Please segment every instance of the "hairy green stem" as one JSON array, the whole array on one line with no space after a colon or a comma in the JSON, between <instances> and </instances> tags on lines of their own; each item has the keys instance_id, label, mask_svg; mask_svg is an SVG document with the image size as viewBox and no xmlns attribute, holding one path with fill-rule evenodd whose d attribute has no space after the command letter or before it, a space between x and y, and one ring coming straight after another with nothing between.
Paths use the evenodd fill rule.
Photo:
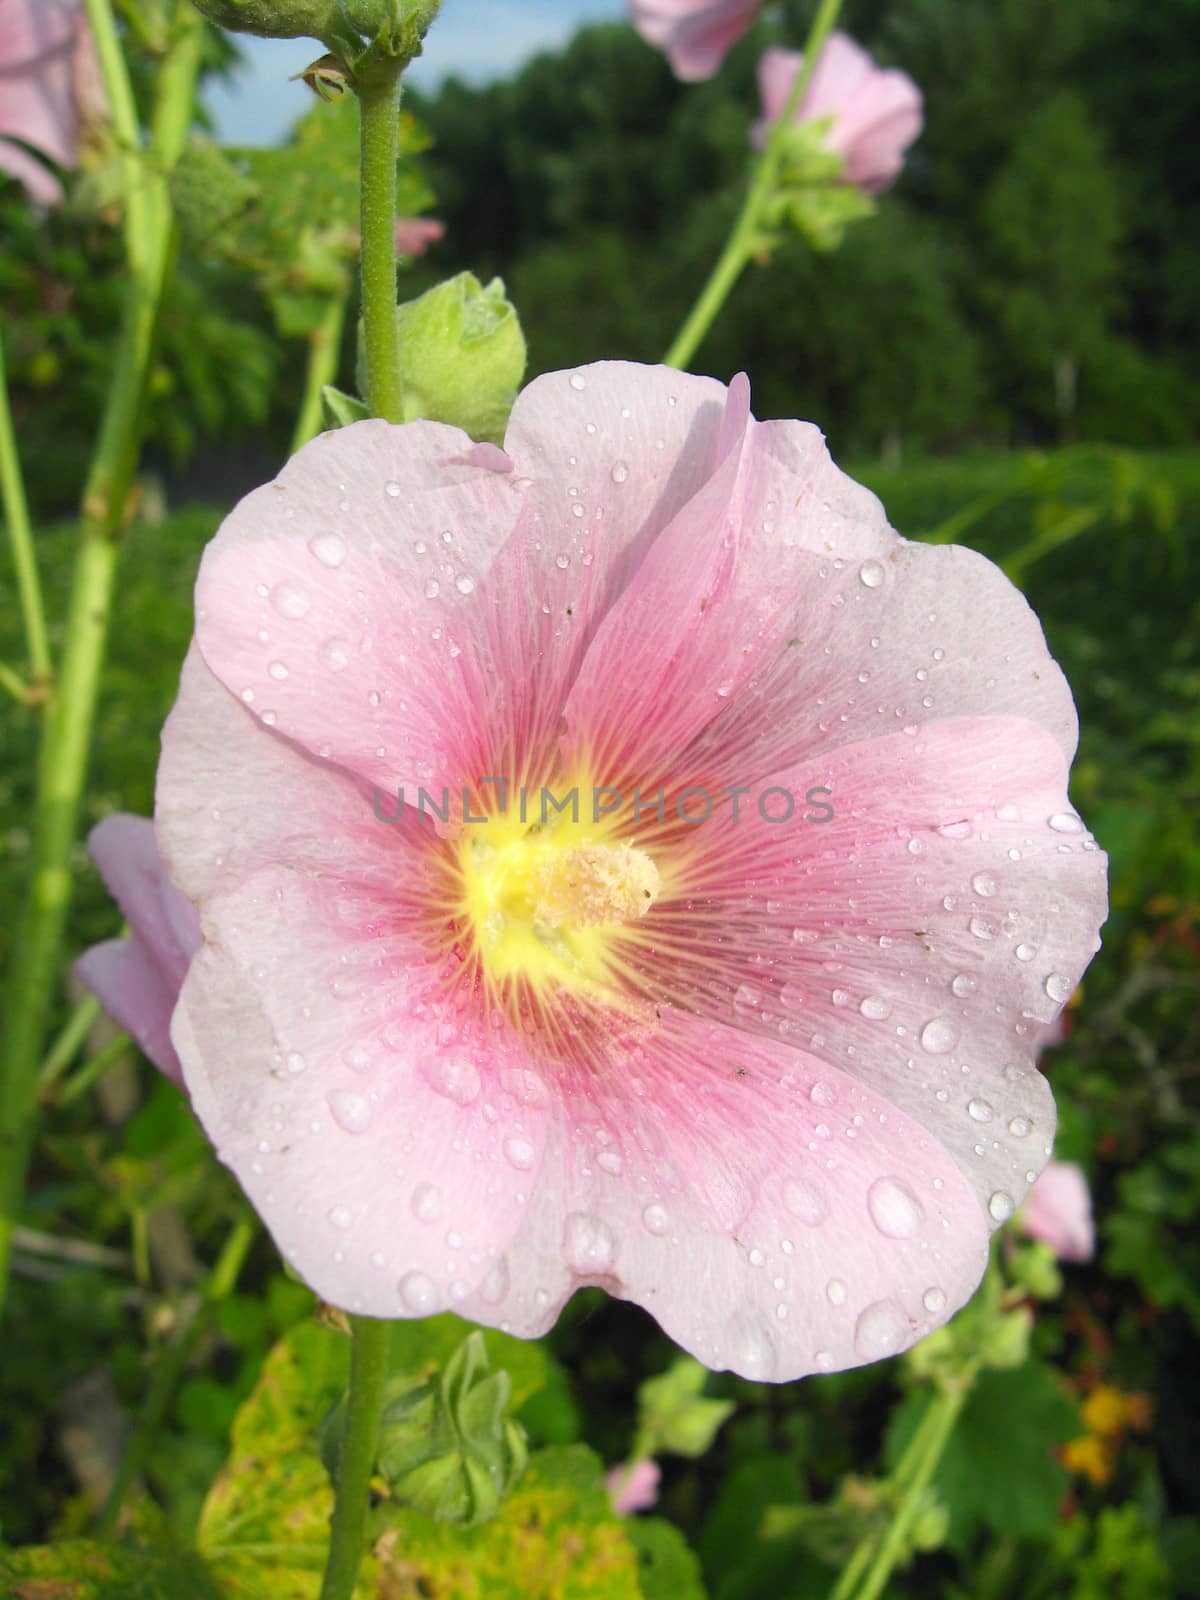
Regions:
<instances>
[{"instance_id":1,"label":"hairy green stem","mask_svg":"<svg viewBox=\"0 0 1200 1600\"><path fill-rule=\"evenodd\" d=\"M372 64L356 87L360 105L361 124L360 161L361 207L360 211L362 310L366 376L366 399L373 415L392 422L404 421L396 304L397 255L395 237L397 192L397 143L403 60L386 58Z\"/></svg>"},{"instance_id":2,"label":"hairy green stem","mask_svg":"<svg viewBox=\"0 0 1200 1600\"><path fill-rule=\"evenodd\" d=\"M755 249L763 207L772 194L795 111L807 89L826 38L835 26L843 0L821 0L805 43L803 62L782 112L773 125L755 175L727 241L703 289L663 359L666 365L681 368L687 365L711 327Z\"/></svg>"},{"instance_id":3,"label":"hairy green stem","mask_svg":"<svg viewBox=\"0 0 1200 1600\"><path fill-rule=\"evenodd\" d=\"M344 1426L337 1457L335 1505L331 1525L331 1541L319 1600L350 1600L355 1588L362 1558L369 1487L377 1448L384 1384L387 1376L389 1323L364 1317L352 1317L353 1348Z\"/></svg>"},{"instance_id":4,"label":"hairy green stem","mask_svg":"<svg viewBox=\"0 0 1200 1600\"><path fill-rule=\"evenodd\" d=\"M235 1224L209 1276L180 1317L172 1342L163 1353L152 1379L146 1399L98 1520L98 1533L110 1534L116 1525L125 1495L144 1467L152 1445L195 1345L221 1304L233 1290L256 1234L255 1222L248 1216L241 1216Z\"/></svg>"},{"instance_id":5,"label":"hairy green stem","mask_svg":"<svg viewBox=\"0 0 1200 1600\"><path fill-rule=\"evenodd\" d=\"M26 639L28 658L35 681L48 682L52 670L44 608L34 543L9 401L3 341L0 337L0 497L8 530Z\"/></svg>"},{"instance_id":6,"label":"hairy green stem","mask_svg":"<svg viewBox=\"0 0 1200 1600\"><path fill-rule=\"evenodd\" d=\"M330 297L318 325L309 336L304 392L293 435L290 453L294 454L320 431L322 420L322 389L336 380L347 305L345 296Z\"/></svg>"},{"instance_id":7,"label":"hairy green stem","mask_svg":"<svg viewBox=\"0 0 1200 1600\"><path fill-rule=\"evenodd\" d=\"M914 1521L974 1381L974 1370L969 1370L939 1389L930 1403L892 1476L892 1485L901 1495L894 1513L882 1535L872 1534L857 1547L830 1595L828 1600L879 1600L896 1565L904 1555Z\"/></svg>"},{"instance_id":8,"label":"hairy green stem","mask_svg":"<svg viewBox=\"0 0 1200 1600\"><path fill-rule=\"evenodd\" d=\"M44 721L38 766L31 883L15 938L0 1059L0 1311L7 1287L12 1228L20 1205L33 1136L38 1066L60 966L60 952L72 882L71 864L108 628L120 540L143 435L144 402L162 300L173 259L175 241L167 178L182 150L192 117L202 35L202 21L190 6L181 8L158 74L149 152L143 157L133 98L109 0L87 0L87 11L105 78L117 139L126 154L126 286L122 325L98 441L84 490L80 536L64 648L56 688Z\"/></svg>"}]
</instances>

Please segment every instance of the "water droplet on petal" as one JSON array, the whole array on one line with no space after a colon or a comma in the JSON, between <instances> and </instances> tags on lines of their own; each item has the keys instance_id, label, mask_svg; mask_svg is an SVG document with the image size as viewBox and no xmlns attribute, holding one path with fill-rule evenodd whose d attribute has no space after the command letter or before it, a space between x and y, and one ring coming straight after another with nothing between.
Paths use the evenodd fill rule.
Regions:
<instances>
[{"instance_id":1,"label":"water droplet on petal","mask_svg":"<svg viewBox=\"0 0 1200 1600\"><path fill-rule=\"evenodd\" d=\"M953 1049L958 1037L957 1030L949 1020L944 1018L935 1018L928 1022L921 1031L920 1040L922 1048L931 1054L944 1054Z\"/></svg>"},{"instance_id":2,"label":"water droplet on petal","mask_svg":"<svg viewBox=\"0 0 1200 1600\"><path fill-rule=\"evenodd\" d=\"M599 1218L583 1213L572 1213L566 1220L563 1239L563 1251L566 1262L575 1272L586 1275L606 1273L612 1266L616 1256L616 1242L611 1229Z\"/></svg>"},{"instance_id":3,"label":"water droplet on petal","mask_svg":"<svg viewBox=\"0 0 1200 1600\"><path fill-rule=\"evenodd\" d=\"M326 532L314 536L309 542L309 549L319 562L332 569L340 567L346 558L347 548L345 541L340 535L332 532Z\"/></svg>"},{"instance_id":4,"label":"water droplet on petal","mask_svg":"<svg viewBox=\"0 0 1200 1600\"><path fill-rule=\"evenodd\" d=\"M730 1368L741 1375L753 1380L768 1380L775 1370L776 1354L773 1340L752 1312L743 1310L734 1314L726 1325L722 1344L723 1358Z\"/></svg>"},{"instance_id":5,"label":"water droplet on petal","mask_svg":"<svg viewBox=\"0 0 1200 1600\"><path fill-rule=\"evenodd\" d=\"M990 1197L988 1203L989 1214L998 1223L1004 1222L1012 1215L1014 1208L1014 1202L1011 1196L1003 1191L995 1191Z\"/></svg>"},{"instance_id":6,"label":"water droplet on petal","mask_svg":"<svg viewBox=\"0 0 1200 1600\"><path fill-rule=\"evenodd\" d=\"M438 1294L436 1286L431 1278L423 1272L414 1271L406 1274L401 1278L398 1287L403 1302L412 1312L422 1315L428 1315L438 1308Z\"/></svg>"},{"instance_id":7,"label":"water droplet on petal","mask_svg":"<svg viewBox=\"0 0 1200 1600\"><path fill-rule=\"evenodd\" d=\"M980 1098L973 1098L968 1103L967 1109L970 1117L977 1122L984 1123L991 1121L993 1116L993 1108L989 1102Z\"/></svg>"},{"instance_id":8,"label":"water droplet on petal","mask_svg":"<svg viewBox=\"0 0 1200 1600\"><path fill-rule=\"evenodd\" d=\"M429 1223L438 1220L442 1213L442 1200L440 1192L434 1184L426 1182L418 1185L412 1195L412 1211L419 1220Z\"/></svg>"},{"instance_id":9,"label":"water droplet on petal","mask_svg":"<svg viewBox=\"0 0 1200 1600\"><path fill-rule=\"evenodd\" d=\"M951 986L952 991L957 997L966 998L976 992L978 986L976 978L961 972L952 979Z\"/></svg>"},{"instance_id":10,"label":"water droplet on petal","mask_svg":"<svg viewBox=\"0 0 1200 1600\"><path fill-rule=\"evenodd\" d=\"M1037 948L1027 943L1020 943L1015 947L1014 954L1017 960L1026 963L1030 961L1037 955Z\"/></svg>"},{"instance_id":11,"label":"water droplet on petal","mask_svg":"<svg viewBox=\"0 0 1200 1600\"><path fill-rule=\"evenodd\" d=\"M289 1073L300 1074L306 1069L307 1064L305 1056L299 1052L290 1052L286 1058L286 1066Z\"/></svg>"},{"instance_id":12,"label":"water droplet on petal","mask_svg":"<svg viewBox=\"0 0 1200 1600\"><path fill-rule=\"evenodd\" d=\"M613 482L617 484L622 484L628 479L629 473L628 465L623 460L619 460L613 464L610 475Z\"/></svg>"},{"instance_id":13,"label":"water droplet on petal","mask_svg":"<svg viewBox=\"0 0 1200 1600\"><path fill-rule=\"evenodd\" d=\"M997 889L996 879L990 874L980 873L973 876L971 883L973 891L978 895L985 898L993 896Z\"/></svg>"},{"instance_id":14,"label":"water droplet on petal","mask_svg":"<svg viewBox=\"0 0 1200 1600\"><path fill-rule=\"evenodd\" d=\"M320 657L325 666L334 671L340 671L348 664L350 657L350 646L345 639L336 637L325 640L320 648Z\"/></svg>"},{"instance_id":15,"label":"water droplet on petal","mask_svg":"<svg viewBox=\"0 0 1200 1600\"><path fill-rule=\"evenodd\" d=\"M271 601L278 614L290 620L299 620L309 612L311 602L306 591L296 584L285 581L276 585L271 592Z\"/></svg>"},{"instance_id":16,"label":"water droplet on petal","mask_svg":"<svg viewBox=\"0 0 1200 1600\"><path fill-rule=\"evenodd\" d=\"M459 593L465 596L471 594L475 588L475 580L466 574L460 576L456 579L455 586Z\"/></svg>"},{"instance_id":17,"label":"water droplet on petal","mask_svg":"<svg viewBox=\"0 0 1200 1600\"><path fill-rule=\"evenodd\" d=\"M353 1134L361 1134L366 1131L371 1119L371 1110L369 1101L363 1096L347 1090L338 1090L330 1093L326 1098L333 1118L344 1131Z\"/></svg>"},{"instance_id":18,"label":"water droplet on petal","mask_svg":"<svg viewBox=\"0 0 1200 1600\"><path fill-rule=\"evenodd\" d=\"M885 1020L890 1014L890 1006L883 998L876 996L868 996L861 1001L859 1009L862 1015L870 1020Z\"/></svg>"},{"instance_id":19,"label":"water droplet on petal","mask_svg":"<svg viewBox=\"0 0 1200 1600\"><path fill-rule=\"evenodd\" d=\"M1051 999L1057 1002L1064 1002L1070 998L1074 988L1073 982L1063 974L1051 973L1046 978L1044 982L1045 991Z\"/></svg>"},{"instance_id":20,"label":"water droplet on petal","mask_svg":"<svg viewBox=\"0 0 1200 1600\"><path fill-rule=\"evenodd\" d=\"M271 678L276 681L282 681L286 680L289 674L287 666L282 661L274 660L268 665L268 671Z\"/></svg>"},{"instance_id":21,"label":"water droplet on petal","mask_svg":"<svg viewBox=\"0 0 1200 1600\"><path fill-rule=\"evenodd\" d=\"M1084 825L1078 816L1070 813L1057 813L1048 818L1048 826L1055 831L1065 833L1076 833L1084 831Z\"/></svg>"},{"instance_id":22,"label":"water droplet on petal","mask_svg":"<svg viewBox=\"0 0 1200 1600\"><path fill-rule=\"evenodd\" d=\"M923 1308L932 1315L940 1314L945 1308L947 1301L946 1294L941 1288L934 1286L925 1290L922 1299Z\"/></svg>"},{"instance_id":23,"label":"water droplet on petal","mask_svg":"<svg viewBox=\"0 0 1200 1600\"><path fill-rule=\"evenodd\" d=\"M981 939L990 939L995 936L996 925L993 920L985 917L973 916L970 920L968 926L972 935Z\"/></svg>"},{"instance_id":24,"label":"water droplet on petal","mask_svg":"<svg viewBox=\"0 0 1200 1600\"><path fill-rule=\"evenodd\" d=\"M352 1225L353 1219L351 1211L345 1206L335 1206L327 1214L329 1223L338 1230L344 1231L349 1229Z\"/></svg>"},{"instance_id":25,"label":"water droplet on petal","mask_svg":"<svg viewBox=\"0 0 1200 1600\"><path fill-rule=\"evenodd\" d=\"M826 1295L831 1304L835 1306L841 1306L845 1303L847 1296L847 1289L845 1284L841 1279L834 1278L829 1280L826 1287Z\"/></svg>"},{"instance_id":26,"label":"water droplet on petal","mask_svg":"<svg viewBox=\"0 0 1200 1600\"><path fill-rule=\"evenodd\" d=\"M885 1177L874 1182L868 1191L867 1204L872 1221L881 1234L889 1238L904 1239L913 1237L919 1230L923 1220L923 1208L910 1188L902 1180L892 1177Z\"/></svg>"},{"instance_id":27,"label":"water droplet on petal","mask_svg":"<svg viewBox=\"0 0 1200 1600\"><path fill-rule=\"evenodd\" d=\"M1008 1123L1008 1131L1014 1138L1026 1138L1031 1130L1031 1122L1024 1116L1014 1116Z\"/></svg>"},{"instance_id":28,"label":"water droplet on petal","mask_svg":"<svg viewBox=\"0 0 1200 1600\"><path fill-rule=\"evenodd\" d=\"M799 1177L786 1180L783 1186L783 1201L789 1212L798 1219L810 1226L816 1226L823 1222L829 1211L827 1202L822 1194L809 1182Z\"/></svg>"},{"instance_id":29,"label":"water droplet on petal","mask_svg":"<svg viewBox=\"0 0 1200 1600\"><path fill-rule=\"evenodd\" d=\"M570 387L577 392L583 391L586 387L586 380L582 373L576 372L571 374L569 381Z\"/></svg>"},{"instance_id":30,"label":"water droplet on petal","mask_svg":"<svg viewBox=\"0 0 1200 1600\"><path fill-rule=\"evenodd\" d=\"M480 1287L480 1293L485 1302L492 1305L500 1303L509 1292L510 1284L509 1267L505 1258L501 1258L492 1268L484 1279Z\"/></svg>"},{"instance_id":31,"label":"water droplet on petal","mask_svg":"<svg viewBox=\"0 0 1200 1600\"><path fill-rule=\"evenodd\" d=\"M661 1204L653 1203L644 1208L642 1215L642 1221L648 1232L656 1236L664 1235L668 1231L670 1224L669 1214Z\"/></svg>"},{"instance_id":32,"label":"water droplet on petal","mask_svg":"<svg viewBox=\"0 0 1200 1600\"><path fill-rule=\"evenodd\" d=\"M481 1090L481 1078L477 1069L469 1060L441 1058L423 1062L421 1070L426 1080L435 1091L461 1106L466 1106L474 1102Z\"/></svg>"},{"instance_id":33,"label":"water droplet on petal","mask_svg":"<svg viewBox=\"0 0 1200 1600\"><path fill-rule=\"evenodd\" d=\"M860 566L859 577L862 584L870 589L878 587L884 582L885 572L883 565L878 560L867 560Z\"/></svg>"},{"instance_id":34,"label":"water droplet on petal","mask_svg":"<svg viewBox=\"0 0 1200 1600\"><path fill-rule=\"evenodd\" d=\"M521 1137L514 1137L505 1141L503 1148L506 1158L515 1169L524 1171L532 1168L535 1158L535 1148L531 1142Z\"/></svg>"},{"instance_id":35,"label":"water droplet on petal","mask_svg":"<svg viewBox=\"0 0 1200 1600\"><path fill-rule=\"evenodd\" d=\"M854 1340L858 1353L868 1360L882 1358L895 1353L906 1345L910 1331L908 1320L900 1306L894 1300L880 1300L866 1307L856 1321Z\"/></svg>"},{"instance_id":36,"label":"water droplet on petal","mask_svg":"<svg viewBox=\"0 0 1200 1600\"><path fill-rule=\"evenodd\" d=\"M832 1104L835 1097L834 1089L829 1083L819 1080L813 1084L810 1090L810 1098L813 1103L824 1106Z\"/></svg>"}]
</instances>

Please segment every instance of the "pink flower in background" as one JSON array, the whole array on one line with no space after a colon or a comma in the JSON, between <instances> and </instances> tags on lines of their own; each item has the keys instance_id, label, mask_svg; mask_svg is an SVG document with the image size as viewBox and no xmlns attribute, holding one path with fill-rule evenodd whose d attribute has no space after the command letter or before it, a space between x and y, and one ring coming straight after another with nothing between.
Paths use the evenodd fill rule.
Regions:
<instances>
[{"instance_id":1,"label":"pink flower in background","mask_svg":"<svg viewBox=\"0 0 1200 1600\"><path fill-rule=\"evenodd\" d=\"M626 1515L651 1508L657 1503L661 1473L658 1463L650 1458L643 1458L633 1464L623 1463L609 1472L605 1480L613 1510L619 1515Z\"/></svg>"},{"instance_id":2,"label":"pink flower in background","mask_svg":"<svg viewBox=\"0 0 1200 1600\"><path fill-rule=\"evenodd\" d=\"M1051 1161L1035 1183L1021 1209L1019 1220L1021 1228L1030 1236L1048 1245L1060 1259L1077 1262L1090 1261L1096 1251L1090 1191L1083 1171L1077 1164Z\"/></svg>"},{"instance_id":3,"label":"pink flower in background","mask_svg":"<svg viewBox=\"0 0 1200 1600\"><path fill-rule=\"evenodd\" d=\"M548 1329L575 1288L592 1283L646 1307L677 1342L708 1365L775 1381L872 1360L904 1349L963 1304L983 1272L989 1233L1012 1213L1049 1153L1055 1114L1036 1048L1095 948L1105 908L1104 861L1065 798L1076 727L1070 694L1027 604L997 568L972 551L900 540L874 497L837 471L815 427L752 419L747 390L661 368L603 363L538 379L518 397L502 452L441 424L364 422L319 437L235 509L205 553L197 588L197 632L164 736L156 805L158 840L173 879L201 911L205 942L185 978L171 1030L195 1110L296 1268L323 1297L354 1312L401 1318L443 1309L532 1338ZM537 824L542 787L564 808Z\"/></svg>"},{"instance_id":4,"label":"pink flower in background","mask_svg":"<svg viewBox=\"0 0 1200 1600\"><path fill-rule=\"evenodd\" d=\"M686 82L710 78L717 72L727 52L751 26L759 9L759 0L629 0L633 25L648 42L666 54L677 77Z\"/></svg>"},{"instance_id":5,"label":"pink flower in background","mask_svg":"<svg viewBox=\"0 0 1200 1600\"><path fill-rule=\"evenodd\" d=\"M81 983L100 1000L108 1014L133 1037L146 1055L171 1079L182 1086L182 1071L170 1037L170 1019L192 958L201 943L199 921L191 902L168 882L155 846L153 825L148 819L118 813L98 823L89 837L89 849L106 884L129 922L129 937L111 940L91 948L76 962L75 972Z\"/></svg>"},{"instance_id":6,"label":"pink flower in background","mask_svg":"<svg viewBox=\"0 0 1200 1600\"><path fill-rule=\"evenodd\" d=\"M63 168L76 167L82 123L100 113L103 96L93 42L85 20L81 0L0 0L0 168L23 183L33 198L45 206L61 202L63 190L51 171L14 140L33 146Z\"/></svg>"},{"instance_id":7,"label":"pink flower in background","mask_svg":"<svg viewBox=\"0 0 1200 1600\"><path fill-rule=\"evenodd\" d=\"M904 153L924 126L922 94L909 76L898 70L880 70L860 46L843 33L835 32L826 41L809 85L794 115L797 124L832 117L826 145L845 160L845 180L873 192L893 184L901 169ZM765 52L758 67L763 116L751 135L761 148L771 127L782 115L804 57L797 53L773 47Z\"/></svg>"},{"instance_id":8,"label":"pink flower in background","mask_svg":"<svg viewBox=\"0 0 1200 1600\"><path fill-rule=\"evenodd\" d=\"M445 225L435 218L414 217L398 219L395 230L395 241L398 254L413 257L423 255L431 245L444 237Z\"/></svg>"}]
</instances>

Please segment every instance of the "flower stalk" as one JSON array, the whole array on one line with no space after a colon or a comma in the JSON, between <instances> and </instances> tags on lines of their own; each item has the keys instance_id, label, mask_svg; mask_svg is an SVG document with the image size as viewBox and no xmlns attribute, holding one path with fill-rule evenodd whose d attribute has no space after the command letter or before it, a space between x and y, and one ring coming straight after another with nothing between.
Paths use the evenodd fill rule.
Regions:
<instances>
[{"instance_id":1,"label":"flower stalk","mask_svg":"<svg viewBox=\"0 0 1200 1600\"><path fill-rule=\"evenodd\" d=\"M48 685L52 670L44 608L32 529L20 466L9 398L3 343L0 338L0 498L8 531L26 640L28 660L33 676L33 688Z\"/></svg>"},{"instance_id":2,"label":"flower stalk","mask_svg":"<svg viewBox=\"0 0 1200 1600\"><path fill-rule=\"evenodd\" d=\"M144 403L160 311L174 255L174 230L167 180L191 126L203 24L190 7L180 9L159 69L148 153L143 157L134 101L110 0L87 0L87 12L105 79L117 140L125 153L127 278L122 325L98 441L84 489L79 544L59 676L45 716L38 766L31 882L14 942L0 1068L0 1310L7 1286L12 1231L20 1205L33 1136L38 1068L54 992L72 882L71 865L109 623L121 537L144 432Z\"/></svg>"},{"instance_id":3,"label":"flower stalk","mask_svg":"<svg viewBox=\"0 0 1200 1600\"><path fill-rule=\"evenodd\" d=\"M804 47L803 63L781 115L772 127L758 168L725 246L700 294L663 359L665 365L681 368L686 367L712 326L748 261L755 254L764 208L773 193L794 113L808 88L823 45L836 24L843 0L821 0Z\"/></svg>"},{"instance_id":4,"label":"flower stalk","mask_svg":"<svg viewBox=\"0 0 1200 1600\"><path fill-rule=\"evenodd\" d=\"M363 332L366 375L366 398L372 414L394 423L404 421L396 299L397 256L395 237L397 198L397 140L403 59L385 56L369 62L354 85L360 102L361 266Z\"/></svg>"},{"instance_id":5,"label":"flower stalk","mask_svg":"<svg viewBox=\"0 0 1200 1600\"><path fill-rule=\"evenodd\" d=\"M351 1317L353 1343L344 1430L338 1451L330 1546L319 1600L350 1600L355 1588L362 1558L369 1487L377 1451L384 1387L387 1375L389 1323L365 1317Z\"/></svg>"}]
</instances>

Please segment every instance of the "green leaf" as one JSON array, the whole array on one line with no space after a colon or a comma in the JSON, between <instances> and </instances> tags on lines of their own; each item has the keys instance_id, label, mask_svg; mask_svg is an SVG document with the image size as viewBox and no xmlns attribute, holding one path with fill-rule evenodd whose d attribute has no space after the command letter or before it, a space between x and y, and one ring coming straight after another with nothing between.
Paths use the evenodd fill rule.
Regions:
<instances>
[{"instance_id":1,"label":"green leaf","mask_svg":"<svg viewBox=\"0 0 1200 1600\"><path fill-rule=\"evenodd\" d=\"M327 429L339 428L370 417L369 409L363 401L342 391L331 385L325 385L321 392L322 416L323 426Z\"/></svg>"},{"instance_id":2,"label":"green leaf","mask_svg":"<svg viewBox=\"0 0 1200 1600\"><path fill-rule=\"evenodd\" d=\"M494 1519L478 1527L464 1530L384 1505L374 1516L374 1549L380 1568L380 1595L420 1596L427 1600L641 1600L637 1555L624 1523L611 1509L600 1459L583 1445L540 1451L531 1458L527 1472Z\"/></svg>"},{"instance_id":3,"label":"green leaf","mask_svg":"<svg viewBox=\"0 0 1200 1600\"><path fill-rule=\"evenodd\" d=\"M709 1449L718 1430L735 1408L733 1401L703 1398L702 1391L709 1375L706 1369L690 1357L680 1355L666 1372L643 1382L639 1389L639 1454L671 1453L687 1457L699 1457Z\"/></svg>"},{"instance_id":4,"label":"green leaf","mask_svg":"<svg viewBox=\"0 0 1200 1600\"><path fill-rule=\"evenodd\" d=\"M51 1546L35 1546L13 1551L0 1551L0 1592L9 1600L222 1600L221 1592L200 1558L157 1538L151 1543L131 1542L113 1546L90 1540L63 1540Z\"/></svg>"},{"instance_id":5,"label":"green leaf","mask_svg":"<svg viewBox=\"0 0 1200 1600\"><path fill-rule=\"evenodd\" d=\"M637 1551L639 1583L643 1600L706 1600L706 1592L702 1580L699 1558L687 1543L679 1529L667 1520L657 1517L631 1517L626 1520L626 1533Z\"/></svg>"},{"instance_id":6,"label":"green leaf","mask_svg":"<svg viewBox=\"0 0 1200 1600\"><path fill-rule=\"evenodd\" d=\"M1070 1479L1054 1455L1054 1447L1082 1432L1078 1409L1051 1368L1031 1360L1020 1367L980 1373L945 1449L933 1485L951 1520L946 1542L962 1553L980 1526L1011 1538L1050 1538ZM889 1424L885 1453L889 1466L895 1466L929 1402L926 1394L914 1391L895 1409Z\"/></svg>"}]
</instances>

